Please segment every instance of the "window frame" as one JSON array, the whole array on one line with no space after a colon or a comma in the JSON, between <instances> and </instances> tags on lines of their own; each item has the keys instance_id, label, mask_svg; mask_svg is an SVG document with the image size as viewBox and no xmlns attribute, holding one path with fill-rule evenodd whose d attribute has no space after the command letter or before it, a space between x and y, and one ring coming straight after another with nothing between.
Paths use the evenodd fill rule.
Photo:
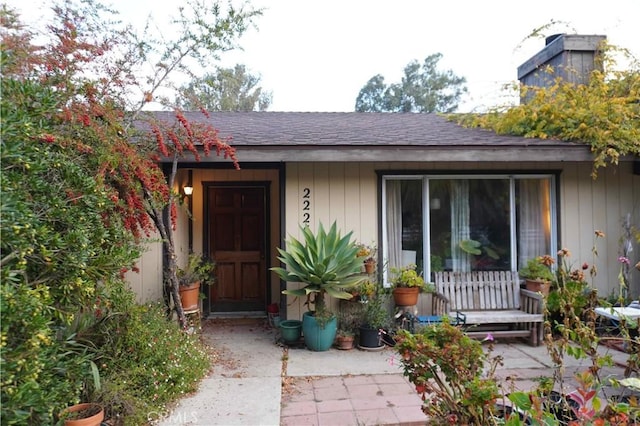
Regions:
<instances>
[{"instance_id":1,"label":"window frame","mask_svg":"<svg viewBox=\"0 0 640 426\"><path fill-rule=\"evenodd\" d=\"M551 226L548 253L553 255L558 245L559 227L559 206L558 193L559 172L546 171L516 172L490 172L486 173L478 172L467 173L461 172L434 173L434 172L423 173L409 172L405 173L397 172L384 172L380 173L381 191L381 240L380 244L382 260L388 259L388 247L387 206L386 185L388 180L420 180L422 184L422 204L423 256L422 261L425 277L431 277L431 263L428 259L432 256L430 244L431 238L429 201L430 203L429 184L430 180L451 180L456 179L481 180L494 179L509 180L510 236L510 248L511 270L518 271L518 258L516 213L516 184L518 179L549 179L549 197ZM383 261L383 287L390 287L387 262Z\"/></svg>"}]
</instances>

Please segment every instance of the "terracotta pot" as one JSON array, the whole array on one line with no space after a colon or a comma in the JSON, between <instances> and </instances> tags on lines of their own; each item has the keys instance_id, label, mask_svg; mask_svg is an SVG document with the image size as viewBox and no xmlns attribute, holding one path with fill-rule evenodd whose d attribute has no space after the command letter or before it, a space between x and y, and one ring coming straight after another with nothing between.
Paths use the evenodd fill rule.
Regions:
<instances>
[{"instance_id":1,"label":"terracotta pot","mask_svg":"<svg viewBox=\"0 0 640 426\"><path fill-rule=\"evenodd\" d=\"M354 336L338 336L336 339L336 347L341 350L349 350L353 349L354 345Z\"/></svg>"},{"instance_id":2,"label":"terracotta pot","mask_svg":"<svg viewBox=\"0 0 640 426\"><path fill-rule=\"evenodd\" d=\"M104 411L101 405L94 403L80 403L72 406L62 411L59 417L64 418L64 426L99 426L104 418ZM88 417L78 417L84 412L91 415Z\"/></svg>"},{"instance_id":3,"label":"terracotta pot","mask_svg":"<svg viewBox=\"0 0 640 426\"><path fill-rule=\"evenodd\" d=\"M394 301L397 306L412 306L417 305L420 288L418 287L400 287L393 290Z\"/></svg>"},{"instance_id":4,"label":"terracotta pot","mask_svg":"<svg viewBox=\"0 0 640 426\"><path fill-rule=\"evenodd\" d=\"M352 296L351 299L346 299L346 301L351 302L359 302L361 299L361 297L359 293L357 292L351 292Z\"/></svg>"},{"instance_id":5,"label":"terracotta pot","mask_svg":"<svg viewBox=\"0 0 640 426\"><path fill-rule=\"evenodd\" d=\"M549 281L535 280L525 279L525 289L535 292L539 292L546 296L549 294L550 287L551 283Z\"/></svg>"},{"instance_id":6,"label":"terracotta pot","mask_svg":"<svg viewBox=\"0 0 640 426\"><path fill-rule=\"evenodd\" d=\"M187 286L181 285L179 288L179 292L182 306L185 311L195 310L199 308L199 296L200 282L196 282Z\"/></svg>"},{"instance_id":7,"label":"terracotta pot","mask_svg":"<svg viewBox=\"0 0 640 426\"><path fill-rule=\"evenodd\" d=\"M365 272L370 275L374 273L375 271L376 266L375 262L366 262L364 263L365 267Z\"/></svg>"}]
</instances>

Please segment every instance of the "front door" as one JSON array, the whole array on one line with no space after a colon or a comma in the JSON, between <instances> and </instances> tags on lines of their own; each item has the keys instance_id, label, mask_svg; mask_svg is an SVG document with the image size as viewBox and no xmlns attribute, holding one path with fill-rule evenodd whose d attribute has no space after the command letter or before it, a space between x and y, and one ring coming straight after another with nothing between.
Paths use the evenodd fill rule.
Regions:
<instances>
[{"instance_id":1,"label":"front door","mask_svg":"<svg viewBox=\"0 0 640 426\"><path fill-rule=\"evenodd\" d=\"M216 261L216 282L209 287L209 302L210 312L252 312L265 310L267 289L266 256L266 235L265 231L266 215L267 186L247 186L207 186L207 211L208 215L207 238L209 254Z\"/></svg>"}]
</instances>

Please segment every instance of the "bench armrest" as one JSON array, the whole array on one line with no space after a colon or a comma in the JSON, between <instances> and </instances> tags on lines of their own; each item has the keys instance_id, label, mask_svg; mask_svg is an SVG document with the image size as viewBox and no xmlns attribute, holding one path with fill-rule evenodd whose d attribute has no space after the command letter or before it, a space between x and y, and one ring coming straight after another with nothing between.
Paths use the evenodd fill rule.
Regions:
<instances>
[{"instance_id":1,"label":"bench armrest","mask_svg":"<svg viewBox=\"0 0 640 426\"><path fill-rule=\"evenodd\" d=\"M432 305L432 309L433 315L444 316L448 315L449 311L448 307L449 305L449 301L447 297L440 293L435 292L437 293L433 293Z\"/></svg>"},{"instance_id":2,"label":"bench armrest","mask_svg":"<svg viewBox=\"0 0 640 426\"><path fill-rule=\"evenodd\" d=\"M544 314L544 297L539 293L524 289L520 289L520 310L527 313L534 314Z\"/></svg>"}]
</instances>

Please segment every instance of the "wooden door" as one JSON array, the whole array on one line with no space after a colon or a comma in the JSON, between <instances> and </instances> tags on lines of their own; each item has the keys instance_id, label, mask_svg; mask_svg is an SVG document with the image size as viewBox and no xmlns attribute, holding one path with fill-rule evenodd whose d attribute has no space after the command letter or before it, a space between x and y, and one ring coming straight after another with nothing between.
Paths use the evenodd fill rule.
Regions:
<instances>
[{"instance_id":1,"label":"wooden door","mask_svg":"<svg viewBox=\"0 0 640 426\"><path fill-rule=\"evenodd\" d=\"M207 195L208 211L208 244L210 255L216 262L216 281L209 289L210 312L265 311L266 289L265 223L266 187L209 187Z\"/></svg>"}]
</instances>

